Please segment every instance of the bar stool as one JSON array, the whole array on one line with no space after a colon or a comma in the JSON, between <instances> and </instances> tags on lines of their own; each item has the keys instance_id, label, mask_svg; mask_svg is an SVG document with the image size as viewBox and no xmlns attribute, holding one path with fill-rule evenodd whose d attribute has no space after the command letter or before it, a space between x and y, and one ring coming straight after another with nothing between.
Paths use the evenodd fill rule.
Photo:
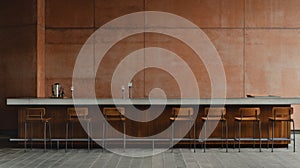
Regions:
<instances>
[{"instance_id":1,"label":"bar stool","mask_svg":"<svg viewBox=\"0 0 300 168\"><path fill-rule=\"evenodd\" d=\"M66 135L65 142L66 146L65 149L67 152L68 144L69 138L68 140L69 132L69 125L70 123L72 127L71 134L72 145L72 149L73 147L74 137L74 123L79 123L79 121L83 122L86 124L87 128L87 134L88 150L90 150L90 136L89 138L91 126L90 125L91 119L87 117L88 115L88 108L81 107L79 108L67 108L67 112L66 127Z\"/></svg>"},{"instance_id":2,"label":"bar stool","mask_svg":"<svg viewBox=\"0 0 300 168\"><path fill-rule=\"evenodd\" d=\"M268 128L268 136L270 141L271 139L272 143L272 149L271 151L273 152L274 141L277 140L292 140L293 142L293 152L295 152L295 126L294 121L291 117L291 116L293 113L293 108L291 107L273 107L272 112L272 117L269 117ZM287 130L288 137L286 138L274 138L274 134L275 124L277 122L286 122L287 124ZM290 128L288 125L290 123L294 124L293 125L293 139L291 139L289 134L288 133L290 132L289 129ZM270 129L270 124L272 124L272 138L270 139L269 131Z\"/></svg>"},{"instance_id":3,"label":"bar stool","mask_svg":"<svg viewBox=\"0 0 300 168\"><path fill-rule=\"evenodd\" d=\"M219 107L215 107L211 108L205 108L204 111L204 117L201 118L204 123L204 140L203 138L204 146L204 153L206 149L206 143L208 140L208 138L206 136L207 122L218 122L220 121L222 125L221 126L221 133L222 149L223 147L223 141L224 123L225 123L226 148L226 152L228 152L228 130L227 121L225 117L226 113L226 109L222 107L218 108ZM217 139L212 139L215 140L219 140L219 138L215 138Z\"/></svg>"},{"instance_id":4,"label":"bar stool","mask_svg":"<svg viewBox=\"0 0 300 168\"><path fill-rule=\"evenodd\" d=\"M25 109L26 113L26 116L24 124L25 126L24 130L25 130L24 144L25 150L26 152L27 146L27 124L30 124L30 137L31 149L32 147L32 136L33 132L32 127L33 123L42 123L43 125L43 135L44 147L44 151L46 151L47 131L47 126L48 124L49 138L51 145L51 149L52 147L51 134L51 126L50 122L51 118L49 117L45 117L46 113L46 112L45 108L27 108Z\"/></svg>"},{"instance_id":5,"label":"bar stool","mask_svg":"<svg viewBox=\"0 0 300 168\"><path fill-rule=\"evenodd\" d=\"M123 125L123 149L125 152L126 144L126 125L125 120L126 122L125 113L125 108L121 107L107 107L103 108L103 113L107 122L110 122L121 121ZM106 122L103 122L103 136L102 147L103 151L105 147L106 131L107 133L106 128L107 130Z\"/></svg>"},{"instance_id":6,"label":"bar stool","mask_svg":"<svg viewBox=\"0 0 300 168\"><path fill-rule=\"evenodd\" d=\"M193 120L192 117L194 113L193 108L172 108L172 116L170 117L171 125L171 150L173 153L174 137L174 121L187 122L191 123L190 124L190 126L191 128L193 124ZM194 153L195 151L195 132L195 125L194 123L193 134L194 134L192 139L191 133L189 139L184 139L187 140L193 140L193 141L194 149Z\"/></svg>"},{"instance_id":7,"label":"bar stool","mask_svg":"<svg viewBox=\"0 0 300 168\"><path fill-rule=\"evenodd\" d=\"M259 124L258 125L259 138L260 148L260 153L261 151L261 125L259 117L260 113L260 108L240 108L239 110L240 116L233 118L235 119L234 126L234 131L235 137L234 142L234 146L235 148L236 134L236 126L238 123L239 139L238 137L239 149L239 153L240 151L241 131L241 126L242 122L252 122L253 124L253 147L255 147L255 123ZM244 138L244 140L251 140L248 138Z\"/></svg>"}]
</instances>

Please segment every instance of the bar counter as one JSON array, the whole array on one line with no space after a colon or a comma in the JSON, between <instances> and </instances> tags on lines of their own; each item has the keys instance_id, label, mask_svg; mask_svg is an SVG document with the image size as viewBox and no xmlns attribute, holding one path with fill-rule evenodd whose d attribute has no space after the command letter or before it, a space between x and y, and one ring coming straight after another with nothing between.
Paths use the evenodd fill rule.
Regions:
<instances>
[{"instance_id":1,"label":"bar counter","mask_svg":"<svg viewBox=\"0 0 300 168\"><path fill-rule=\"evenodd\" d=\"M75 105L88 107L90 112L89 114L93 119L93 116L97 116L97 109L102 109L105 107L111 107L116 105L125 107L128 112L134 113L134 115L143 115L140 117L149 122L137 122L131 119L126 120L126 134L135 137L147 137L156 134L169 127L171 123L169 119L171 115L171 109L174 107L178 107L182 106L187 107L192 107L199 110L194 112L198 115L195 121L196 125L196 137L199 137L202 127L201 117L203 116L204 108L213 105L225 105L227 113L226 116L228 123L228 137L232 140L234 137L234 117L239 115L238 110L241 107L258 107L262 110L260 116L262 132L262 138L266 140L268 136L268 119L272 114L272 108L276 106L285 107L289 107L292 105L300 104L300 98L259 97L261 98L243 98L211 99L207 98L195 99L190 98L182 99L170 98L172 99L107 99L103 98L95 99L88 99L84 98L80 99L62 98L7 98L7 106L18 106L18 122L19 124L18 131L19 138L24 138L24 122L25 116L24 109L27 107L45 107L48 115L52 117L52 138L64 139L65 135L65 120L67 117L66 109ZM130 105L134 105L137 109L148 110L148 113L155 113L156 108L149 108L149 106L158 107L165 106L163 112L156 118L152 120L147 119L148 114L144 113L139 114L130 108ZM290 125L281 123L276 124L275 131L276 136L281 137L289 136L290 132ZM242 137L248 137L253 135L253 130L252 126L246 124L244 128L247 129L242 132ZM94 123L93 129L97 131L95 137L101 138L101 124ZM222 134L218 126L213 133L212 136L218 136ZM76 128L76 136L80 136L85 137L85 133ZM275 144L287 145L289 141L276 141ZM113 126L121 131L122 124L121 126L117 124ZM163 138L167 140L169 139L169 135L167 133ZM245 141L241 144L252 144L252 142ZM221 142L209 142L213 144ZM263 144L267 143L265 140Z\"/></svg>"},{"instance_id":2,"label":"bar counter","mask_svg":"<svg viewBox=\"0 0 300 168\"><path fill-rule=\"evenodd\" d=\"M198 99L192 98L179 99L175 98L167 99L135 99L107 99L103 98L99 99L90 99L84 98L80 99L62 98L7 98L7 105L75 105L73 104L80 105L114 105L112 104L119 105L131 105L129 104L138 105L196 105L208 105L213 104L217 105L221 104L228 105L293 105L300 104L300 98L289 98L267 97L261 98L217 98L213 99L207 98L202 98Z\"/></svg>"}]
</instances>

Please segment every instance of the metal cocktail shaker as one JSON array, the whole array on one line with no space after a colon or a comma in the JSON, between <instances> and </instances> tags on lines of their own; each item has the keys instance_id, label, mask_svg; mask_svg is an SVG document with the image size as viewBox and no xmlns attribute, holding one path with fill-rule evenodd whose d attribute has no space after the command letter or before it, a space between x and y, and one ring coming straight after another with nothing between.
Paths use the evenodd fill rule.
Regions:
<instances>
[{"instance_id":1,"label":"metal cocktail shaker","mask_svg":"<svg viewBox=\"0 0 300 168\"><path fill-rule=\"evenodd\" d=\"M61 85L58 83L54 83L56 84L52 85L52 97L57 97L57 98L61 96L60 94L61 90Z\"/></svg>"}]
</instances>

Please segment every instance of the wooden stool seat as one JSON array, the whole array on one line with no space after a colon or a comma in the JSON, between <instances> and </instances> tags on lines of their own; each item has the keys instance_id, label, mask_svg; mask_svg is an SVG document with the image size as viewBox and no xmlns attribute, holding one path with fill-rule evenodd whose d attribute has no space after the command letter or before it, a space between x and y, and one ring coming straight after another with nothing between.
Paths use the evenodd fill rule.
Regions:
<instances>
[{"instance_id":1,"label":"wooden stool seat","mask_svg":"<svg viewBox=\"0 0 300 168\"><path fill-rule=\"evenodd\" d=\"M242 117L244 118L240 117L235 117L235 120L242 121L257 121L261 119L254 117Z\"/></svg>"},{"instance_id":2,"label":"wooden stool seat","mask_svg":"<svg viewBox=\"0 0 300 168\"><path fill-rule=\"evenodd\" d=\"M171 122L172 121L176 121L174 120L179 121L190 121L190 118L184 118L174 117L170 117Z\"/></svg>"},{"instance_id":3,"label":"wooden stool seat","mask_svg":"<svg viewBox=\"0 0 300 168\"><path fill-rule=\"evenodd\" d=\"M291 121L292 119L285 117L268 117L269 120L284 121Z\"/></svg>"},{"instance_id":4,"label":"wooden stool seat","mask_svg":"<svg viewBox=\"0 0 300 168\"><path fill-rule=\"evenodd\" d=\"M206 117L202 117L200 118L204 121L210 120L208 121L225 121L226 119L225 118L215 117L208 117L210 118Z\"/></svg>"}]
</instances>

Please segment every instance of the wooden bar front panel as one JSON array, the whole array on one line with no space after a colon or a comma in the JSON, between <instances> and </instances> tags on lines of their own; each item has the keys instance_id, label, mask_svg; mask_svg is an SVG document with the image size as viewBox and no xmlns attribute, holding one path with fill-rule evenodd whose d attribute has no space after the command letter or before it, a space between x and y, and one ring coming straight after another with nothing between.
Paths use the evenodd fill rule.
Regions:
<instances>
[{"instance_id":1,"label":"wooden bar front panel","mask_svg":"<svg viewBox=\"0 0 300 168\"><path fill-rule=\"evenodd\" d=\"M126 130L128 137L138 138L147 137L160 133L169 127L171 123L169 119L171 115L171 111L172 107L180 107L170 105L166 106L161 114L158 113L155 119L151 120L150 113L157 113L161 107L157 106L151 108L145 105L136 106L137 110L128 106L124 106L126 110L127 115L135 115L142 121L149 121L147 122L140 122L131 120L127 118L126 121ZM241 107L260 107L261 111L260 119L261 121L262 138L268 138L268 117L270 117L272 113L272 105L249 106L233 105L225 106L227 111L226 118L228 122L228 138L234 138L234 117L239 115L238 110ZM65 138L67 112L67 108L72 106L44 106L46 109L47 116L52 117L51 123L52 131L52 138ZM101 120L96 119L99 114L99 108L102 110L104 106L84 106L89 108L89 117L92 117L93 138L102 138L103 125ZM285 123L278 122L275 127L275 137L287 137L290 133L290 125ZM203 116L204 108L210 106L199 106L196 121L196 137L199 137L203 124L201 117ZM19 107L19 117L18 121L19 125L19 138L24 138L24 124L25 114L24 109L27 107ZM242 124L242 137L253 137L253 130L252 123L245 124ZM74 125L74 137L79 138L86 138L86 134L79 123L78 125ZM42 124L36 124L33 126L34 134L34 138L42 138L43 136ZM221 124L218 125L210 137L221 137ZM122 133L123 130L123 125L119 122L115 122L110 124ZM180 129L189 126L189 123L182 123L181 126L174 129ZM169 132L168 132L160 136L166 139L170 138ZM275 141L275 144L287 144L287 141ZM117 137L119 136L108 133L107 137ZM242 142L242 144L252 144L251 140L250 142ZM190 107L197 108L197 106L188 106ZM140 112L138 110L145 110L144 112ZM186 136L187 138L190 134L188 132ZM258 131L255 132L258 138ZM104 107L110 107L109 105Z\"/></svg>"}]
</instances>

